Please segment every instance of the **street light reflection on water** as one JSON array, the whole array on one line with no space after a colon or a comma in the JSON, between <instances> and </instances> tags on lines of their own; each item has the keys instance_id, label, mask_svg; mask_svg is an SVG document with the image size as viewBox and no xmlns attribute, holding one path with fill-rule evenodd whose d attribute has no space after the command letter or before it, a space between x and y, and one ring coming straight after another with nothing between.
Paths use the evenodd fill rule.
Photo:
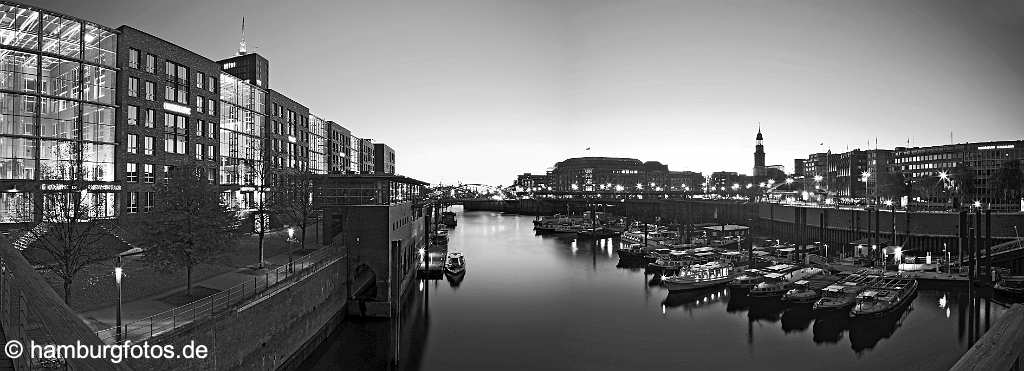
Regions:
<instances>
[{"instance_id":1,"label":"street light reflection on water","mask_svg":"<svg viewBox=\"0 0 1024 371\"><path fill-rule=\"evenodd\" d=\"M405 307L401 370L551 370L662 369L685 364L687 369L739 369L752 367L795 370L828 368L838 370L883 369L948 369L1005 310L1001 300L979 297L966 290L923 285L913 303L892 315L876 320L852 320L844 313L818 313L805 306L787 306L776 300L756 300L725 287L670 294L659 285L662 276L646 273L642 265L621 262L614 252L621 246L616 240L583 241L564 235L534 235L531 217L489 212L458 213L458 226L452 230L449 249L465 253L468 272L459 284L438 284L442 279L452 283L453 277L422 281ZM383 370L391 356L389 321L350 318L300 368L318 370Z\"/></svg>"}]
</instances>

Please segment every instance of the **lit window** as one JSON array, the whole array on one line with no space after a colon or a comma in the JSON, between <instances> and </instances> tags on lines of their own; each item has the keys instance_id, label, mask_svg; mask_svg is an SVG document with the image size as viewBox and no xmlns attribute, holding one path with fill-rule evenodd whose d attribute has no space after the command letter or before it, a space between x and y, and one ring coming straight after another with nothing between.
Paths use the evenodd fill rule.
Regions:
<instances>
[{"instance_id":1,"label":"lit window","mask_svg":"<svg viewBox=\"0 0 1024 371\"><path fill-rule=\"evenodd\" d=\"M128 64L130 68L133 68L138 69L139 67L139 51L135 49L129 49L129 53Z\"/></svg>"},{"instance_id":2,"label":"lit window","mask_svg":"<svg viewBox=\"0 0 1024 371\"><path fill-rule=\"evenodd\" d=\"M129 105L127 111L127 125L137 125L139 111L139 107Z\"/></svg>"},{"instance_id":3,"label":"lit window","mask_svg":"<svg viewBox=\"0 0 1024 371\"><path fill-rule=\"evenodd\" d=\"M137 135L133 134L128 134L128 147L127 149L128 153L138 153L138 148Z\"/></svg>"},{"instance_id":4,"label":"lit window","mask_svg":"<svg viewBox=\"0 0 1024 371\"><path fill-rule=\"evenodd\" d=\"M144 164L143 169L143 181L146 183L154 183L155 180L154 169L152 164Z\"/></svg>"},{"instance_id":5,"label":"lit window","mask_svg":"<svg viewBox=\"0 0 1024 371\"><path fill-rule=\"evenodd\" d=\"M130 183L134 183L138 181L138 169L136 163L126 163L126 181Z\"/></svg>"},{"instance_id":6,"label":"lit window","mask_svg":"<svg viewBox=\"0 0 1024 371\"><path fill-rule=\"evenodd\" d=\"M128 95L132 97L136 97L138 96L139 86L139 82L138 78L133 77L129 77L128 84Z\"/></svg>"}]
</instances>

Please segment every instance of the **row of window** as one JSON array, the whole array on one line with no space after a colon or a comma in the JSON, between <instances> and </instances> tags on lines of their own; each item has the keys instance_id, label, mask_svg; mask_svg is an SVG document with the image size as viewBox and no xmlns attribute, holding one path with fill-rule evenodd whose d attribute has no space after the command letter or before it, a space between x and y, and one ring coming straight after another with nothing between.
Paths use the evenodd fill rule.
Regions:
<instances>
[{"instance_id":1,"label":"row of window","mask_svg":"<svg viewBox=\"0 0 1024 371\"><path fill-rule=\"evenodd\" d=\"M127 202L126 209L127 213L136 213L140 212L139 204L140 200L140 194L143 198L144 202L141 211L147 213L153 209L155 198L155 192L127 192Z\"/></svg>"},{"instance_id":2,"label":"row of window","mask_svg":"<svg viewBox=\"0 0 1024 371\"><path fill-rule=\"evenodd\" d=\"M155 137L149 136L142 136L142 141L140 147L139 135L133 134L128 134L128 141L127 152L132 154L153 155L154 149ZM165 132L164 152L174 154L186 154L186 145L187 139L184 134L179 134L176 128L174 132ZM205 154L206 159L211 161L216 159L216 145L205 145L205 151L203 143L194 143L193 155L195 159L202 160Z\"/></svg>"},{"instance_id":3,"label":"row of window","mask_svg":"<svg viewBox=\"0 0 1024 371\"><path fill-rule=\"evenodd\" d=\"M140 107L132 105L128 105L126 109L127 113L127 125L138 125L141 116L145 127L153 129L156 125L155 118L157 114L156 110L150 109L146 109L143 111ZM215 122L198 119L195 119L195 136L201 137L205 136L212 139L216 138L216 134L217 130ZM165 113L164 122L164 126L176 127L179 120L188 120L183 116Z\"/></svg>"},{"instance_id":4,"label":"row of window","mask_svg":"<svg viewBox=\"0 0 1024 371\"><path fill-rule=\"evenodd\" d=\"M156 177L155 170L155 165L151 164L140 164L129 161L126 165L125 181L129 183L144 183L151 184L155 183ZM210 182L214 181L217 173L216 169L211 169L197 168L197 172L196 176L201 177L205 175ZM168 165L163 165L163 181L166 182L171 176L174 170L174 166Z\"/></svg>"},{"instance_id":5,"label":"row of window","mask_svg":"<svg viewBox=\"0 0 1024 371\"><path fill-rule=\"evenodd\" d=\"M140 69L152 74L156 74L156 64L157 56L145 52L143 68L140 68L140 58L143 54L137 49L129 48L128 53L128 64L129 68ZM185 66L166 59L164 71L168 81L174 82L180 85L188 85L188 68ZM194 87L206 90L212 93L216 93L218 84L215 76L207 76L202 72L196 70L194 82Z\"/></svg>"}]
</instances>

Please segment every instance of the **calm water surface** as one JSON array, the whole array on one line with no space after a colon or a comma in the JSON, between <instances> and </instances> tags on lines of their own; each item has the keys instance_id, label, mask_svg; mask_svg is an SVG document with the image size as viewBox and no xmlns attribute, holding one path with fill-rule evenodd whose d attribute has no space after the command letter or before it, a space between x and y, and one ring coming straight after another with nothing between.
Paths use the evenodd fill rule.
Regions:
<instances>
[{"instance_id":1,"label":"calm water surface","mask_svg":"<svg viewBox=\"0 0 1024 371\"><path fill-rule=\"evenodd\" d=\"M401 327L400 370L515 370L718 369L819 369L850 370L876 369L931 370L948 369L970 345L970 339L1000 317L1006 308L1000 301L977 297L965 290L924 285L908 309L883 319L850 321L845 315L818 315L805 306L786 306L777 301L755 301L721 288L672 295L656 284L657 278L641 269L621 266L615 251L619 244L611 239L593 242L577 241L567 237L534 235L531 217L487 212L459 213L459 226L451 233L450 250L466 253L468 269L462 282L445 279L425 281L406 305ZM388 370L394 352L392 321L351 319L314 353L302 367L317 370Z\"/></svg>"}]
</instances>

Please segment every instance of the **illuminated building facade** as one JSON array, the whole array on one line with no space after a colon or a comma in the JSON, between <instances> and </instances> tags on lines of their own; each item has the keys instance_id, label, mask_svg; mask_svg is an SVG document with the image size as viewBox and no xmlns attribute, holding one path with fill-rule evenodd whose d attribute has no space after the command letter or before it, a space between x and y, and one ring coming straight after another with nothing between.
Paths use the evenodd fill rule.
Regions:
<instances>
[{"instance_id":1,"label":"illuminated building facade","mask_svg":"<svg viewBox=\"0 0 1024 371\"><path fill-rule=\"evenodd\" d=\"M701 183L693 180L694 173L699 177L700 173L669 171L668 166L656 161L641 162L640 160L629 158L592 157L572 158L557 163L546 175L546 188L555 191L597 191L606 190L629 191L659 190L672 191L681 191Z\"/></svg>"},{"instance_id":2,"label":"illuminated building facade","mask_svg":"<svg viewBox=\"0 0 1024 371\"><path fill-rule=\"evenodd\" d=\"M114 29L44 9L0 0L0 224L40 221L43 192L66 192L73 188L85 188L84 197L95 218L147 213L159 202L158 185L175 167L184 162L196 162L206 177L221 185L230 204L250 209L273 175L282 172L308 172L314 174L372 174L375 169L374 142L354 136L341 125L309 112L309 108L269 88L269 61L257 54L243 52L218 62L133 27L124 26ZM393 169L393 161L383 165Z\"/></svg>"},{"instance_id":3,"label":"illuminated building facade","mask_svg":"<svg viewBox=\"0 0 1024 371\"><path fill-rule=\"evenodd\" d=\"M967 143L924 147L896 147L892 154L891 165L892 171L901 173L913 182L927 182L931 180L940 181L940 174L945 173L950 177L955 178L954 173L961 172L967 173L963 178L973 182L973 193L964 195L969 200L979 201L984 204L994 204L1007 203L1017 205L1019 200L1006 200L1001 197L1002 191L996 177L1002 167L1016 166L1021 169L1024 158L1024 141L995 141L991 142Z\"/></svg>"},{"instance_id":4,"label":"illuminated building facade","mask_svg":"<svg viewBox=\"0 0 1024 371\"><path fill-rule=\"evenodd\" d=\"M263 159L264 128L266 117L266 91L227 73L220 73L220 144L220 184L226 187L226 198L232 205L242 208L253 208L257 199L257 190L263 187L266 175Z\"/></svg>"},{"instance_id":5,"label":"illuminated building facade","mask_svg":"<svg viewBox=\"0 0 1024 371\"><path fill-rule=\"evenodd\" d=\"M0 223L27 222L42 218L42 192L61 192L69 190L72 181L86 184L87 191L82 194L93 217L111 217L117 214L119 184L115 174L117 80L117 31L102 26L58 13L14 3L0 2L0 190Z\"/></svg>"},{"instance_id":6,"label":"illuminated building facade","mask_svg":"<svg viewBox=\"0 0 1024 371\"><path fill-rule=\"evenodd\" d=\"M328 122L322 118L314 114L310 114L308 120L309 125L308 130L308 140L309 144L308 151L308 164L309 162L308 171L314 174L327 174L327 156L329 152L327 140Z\"/></svg>"}]
</instances>

